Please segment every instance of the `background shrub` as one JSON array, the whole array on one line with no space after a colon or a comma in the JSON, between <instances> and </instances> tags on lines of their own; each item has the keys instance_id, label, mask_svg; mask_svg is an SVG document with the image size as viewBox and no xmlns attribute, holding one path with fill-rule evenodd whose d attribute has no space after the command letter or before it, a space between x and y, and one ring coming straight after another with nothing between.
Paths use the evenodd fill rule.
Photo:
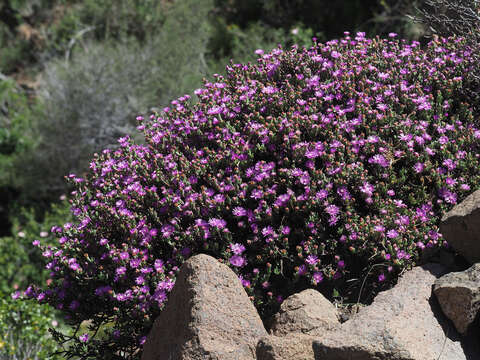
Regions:
<instances>
[{"instance_id":1,"label":"background shrub","mask_svg":"<svg viewBox=\"0 0 480 360\"><path fill-rule=\"evenodd\" d=\"M58 346L48 332L48 328L58 326L58 322L55 320L53 311L48 305L40 305L32 301L17 301L13 300L6 294L0 293L0 360L62 360L61 356L52 354L58 350Z\"/></svg>"},{"instance_id":2,"label":"background shrub","mask_svg":"<svg viewBox=\"0 0 480 360\"><path fill-rule=\"evenodd\" d=\"M126 136L118 140L120 147L95 156L86 177L68 176L76 188L72 209L77 221L57 229L59 248L43 249L53 280L46 289L29 287L24 294L63 310L72 325L90 321L90 335L74 336L67 356L138 358L146 336L172 289L180 264L194 253L209 253L234 269L264 320L273 313L287 295L313 286L330 298L334 292L350 301L357 300L362 281L367 278L363 302L368 303L378 291L394 283L399 273L419 262L426 248L436 249L444 244L438 230L440 216L480 186L480 130L470 105L461 98L462 76L471 66L469 44L460 38L435 39L423 50L418 42L397 41L392 33L388 39L366 39L364 33L304 49L294 47L288 51L277 48L267 55L260 51L255 65L230 64L225 77L217 75L194 93L199 101L192 103L189 96L180 97L148 121L140 121L139 129L144 131L146 144L136 144ZM105 324L111 325L101 340L92 335ZM59 340L70 339L56 333Z\"/></svg>"},{"instance_id":3,"label":"background shrub","mask_svg":"<svg viewBox=\"0 0 480 360\"><path fill-rule=\"evenodd\" d=\"M56 244L55 234L51 232L52 227L69 222L72 218L70 210L70 204L65 200L58 204L52 204L50 209L39 219L33 208L22 208L17 211L18 215L12 218L12 223L11 236L6 236L0 237L0 291L6 294L19 289L24 289L30 284L44 284L48 278L49 270L45 269L42 252L35 244L42 242L46 246Z\"/></svg>"},{"instance_id":4,"label":"background shrub","mask_svg":"<svg viewBox=\"0 0 480 360\"><path fill-rule=\"evenodd\" d=\"M13 202L18 196L18 170L16 166L19 158L32 149L35 144L34 138L32 130L34 119L32 114L37 107L34 101L31 103L28 98L27 93L16 84L13 79L0 74L0 236L8 234L11 226L9 220L10 212Z\"/></svg>"},{"instance_id":5,"label":"background shrub","mask_svg":"<svg viewBox=\"0 0 480 360\"><path fill-rule=\"evenodd\" d=\"M80 48L72 54L70 61L58 60L47 64L39 94L44 109L36 115L43 120L37 122L35 132L39 138L39 144L16 164L19 170L23 184L17 184L26 198L52 199L67 191L64 176L72 172L81 173L88 168L88 162L95 151L114 146L118 137L134 133L133 121L137 112L147 112L152 106L165 104L170 99L180 95L201 84L202 75L206 72L205 52L208 30L206 21L211 2L207 0L197 1L189 0L176 3L169 11L170 16L159 31L149 34L143 45L134 41L126 41L115 46L96 43L87 43L85 52Z\"/></svg>"}]
</instances>

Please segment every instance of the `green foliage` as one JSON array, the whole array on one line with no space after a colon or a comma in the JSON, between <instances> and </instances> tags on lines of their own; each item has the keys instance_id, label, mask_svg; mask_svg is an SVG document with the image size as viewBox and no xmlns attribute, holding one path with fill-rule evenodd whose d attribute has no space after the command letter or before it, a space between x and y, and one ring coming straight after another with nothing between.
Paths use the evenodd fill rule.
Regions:
<instances>
[{"instance_id":1,"label":"green foliage","mask_svg":"<svg viewBox=\"0 0 480 360\"><path fill-rule=\"evenodd\" d=\"M40 240L44 243L53 245L57 242L55 236L51 231L51 227L68 222L71 218L68 201L64 201L60 203L52 205L50 210L44 214L44 218L39 221L36 217L33 209L20 209L19 216L12 218L12 236L0 237L0 290L7 293L19 288L26 288L30 283L41 284L45 283L48 276L48 272L45 268L40 249L36 248L31 244L36 240Z\"/></svg>"},{"instance_id":2,"label":"green foliage","mask_svg":"<svg viewBox=\"0 0 480 360\"><path fill-rule=\"evenodd\" d=\"M299 21L307 28L312 29L314 33L325 32L326 39L337 38L341 36L345 30L354 31L365 31L369 36L385 35L391 32L398 32L402 37L418 39L423 34L421 28L416 25L412 27L413 22L404 15L414 10L414 6L419 0L350 0L333 2L325 0L295 0L291 1L277 0L258 1L254 0L217 0L218 13L229 23L234 23L245 29L251 22L260 22L272 28L288 30L294 28Z\"/></svg>"},{"instance_id":3,"label":"green foliage","mask_svg":"<svg viewBox=\"0 0 480 360\"><path fill-rule=\"evenodd\" d=\"M6 73L10 73L16 70L20 66L26 63L25 60L29 58L29 45L27 41L21 40L13 40L13 37L6 28L6 27L0 24L0 72Z\"/></svg>"},{"instance_id":4,"label":"green foliage","mask_svg":"<svg viewBox=\"0 0 480 360\"><path fill-rule=\"evenodd\" d=\"M15 176L15 161L18 156L32 148L34 144L32 131L32 111L26 93L17 86L13 80L6 77L0 77L0 186L13 185Z\"/></svg>"},{"instance_id":5,"label":"green foliage","mask_svg":"<svg viewBox=\"0 0 480 360\"><path fill-rule=\"evenodd\" d=\"M102 40L114 38L119 40L133 36L140 40L144 40L157 32L165 20L165 15L166 1L152 0L146 0L142 1L134 0L87 0L82 2L82 6L77 11L78 17L81 23L95 27L95 34L97 39Z\"/></svg>"},{"instance_id":6,"label":"green foliage","mask_svg":"<svg viewBox=\"0 0 480 360\"><path fill-rule=\"evenodd\" d=\"M60 356L52 354L58 350L56 343L48 333L48 329L53 326L57 326L58 322L54 318L54 313L51 307L37 304L33 301L29 300L13 300L8 295L0 293L0 360L62 360Z\"/></svg>"},{"instance_id":7,"label":"green foliage","mask_svg":"<svg viewBox=\"0 0 480 360\"><path fill-rule=\"evenodd\" d=\"M306 28L300 23L296 24L288 31L282 29L270 28L260 22L256 22L249 24L245 29L234 23L227 24L224 18L217 17L212 20L213 28L212 34L209 42L209 68L212 73L224 73L225 66L231 58L234 63L246 63L256 61L257 57L254 50L261 49L268 53L279 44L281 44L286 47L296 44L309 47L312 43L313 32L310 28ZM316 38L323 39L323 34L319 33Z\"/></svg>"}]
</instances>

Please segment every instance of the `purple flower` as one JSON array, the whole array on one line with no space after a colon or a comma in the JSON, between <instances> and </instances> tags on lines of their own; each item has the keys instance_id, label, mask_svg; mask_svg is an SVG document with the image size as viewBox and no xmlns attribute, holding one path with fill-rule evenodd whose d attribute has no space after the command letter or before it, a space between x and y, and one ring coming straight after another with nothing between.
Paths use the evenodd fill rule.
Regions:
<instances>
[{"instance_id":1,"label":"purple flower","mask_svg":"<svg viewBox=\"0 0 480 360\"><path fill-rule=\"evenodd\" d=\"M439 139L439 143L443 145L447 144L449 141L448 137L446 136L441 136Z\"/></svg>"},{"instance_id":2,"label":"purple flower","mask_svg":"<svg viewBox=\"0 0 480 360\"><path fill-rule=\"evenodd\" d=\"M215 195L213 199L215 203L223 203L225 199L225 196L222 194L219 194Z\"/></svg>"},{"instance_id":3,"label":"purple flower","mask_svg":"<svg viewBox=\"0 0 480 360\"><path fill-rule=\"evenodd\" d=\"M246 265L246 260L242 257L238 255L235 255L230 258L230 262L233 266L238 267L242 267Z\"/></svg>"},{"instance_id":4,"label":"purple flower","mask_svg":"<svg viewBox=\"0 0 480 360\"><path fill-rule=\"evenodd\" d=\"M262 92L269 95L273 94L277 92L277 89L271 86L267 86L262 89Z\"/></svg>"},{"instance_id":5,"label":"purple flower","mask_svg":"<svg viewBox=\"0 0 480 360\"><path fill-rule=\"evenodd\" d=\"M89 338L89 335L87 333L83 333L85 334L80 335L79 339L80 341L85 343L88 342Z\"/></svg>"},{"instance_id":6,"label":"purple flower","mask_svg":"<svg viewBox=\"0 0 480 360\"><path fill-rule=\"evenodd\" d=\"M367 161L370 163L372 163L377 164L383 167L387 167L391 164L390 163L384 156L380 154L376 154Z\"/></svg>"},{"instance_id":7,"label":"purple flower","mask_svg":"<svg viewBox=\"0 0 480 360\"><path fill-rule=\"evenodd\" d=\"M445 200L445 202L452 204L456 204L457 202L457 197L456 193L452 192L445 188L441 188L439 191L439 196Z\"/></svg>"},{"instance_id":8,"label":"purple flower","mask_svg":"<svg viewBox=\"0 0 480 360\"><path fill-rule=\"evenodd\" d=\"M216 115L221 113L223 109L222 108L218 106L215 106L210 109L209 109L207 113L210 115Z\"/></svg>"},{"instance_id":9,"label":"purple flower","mask_svg":"<svg viewBox=\"0 0 480 360\"><path fill-rule=\"evenodd\" d=\"M424 164L419 162L418 162L414 165L414 169L416 173L421 173L425 168Z\"/></svg>"},{"instance_id":10,"label":"purple flower","mask_svg":"<svg viewBox=\"0 0 480 360\"><path fill-rule=\"evenodd\" d=\"M351 195L350 194L345 186L342 186L337 189L337 194L341 197L343 201L349 200L351 199Z\"/></svg>"},{"instance_id":11,"label":"purple flower","mask_svg":"<svg viewBox=\"0 0 480 360\"><path fill-rule=\"evenodd\" d=\"M307 150L305 153L305 157L310 158L308 159L313 159L320 156L320 152L316 149L312 149L314 150Z\"/></svg>"},{"instance_id":12,"label":"purple flower","mask_svg":"<svg viewBox=\"0 0 480 360\"><path fill-rule=\"evenodd\" d=\"M274 234L273 228L270 226L268 226L262 229L262 234L265 238L266 237L270 236Z\"/></svg>"},{"instance_id":13,"label":"purple flower","mask_svg":"<svg viewBox=\"0 0 480 360\"><path fill-rule=\"evenodd\" d=\"M388 231L387 232L387 237L390 238L395 238L400 235L399 234L396 230L392 229Z\"/></svg>"},{"instance_id":14,"label":"purple flower","mask_svg":"<svg viewBox=\"0 0 480 360\"><path fill-rule=\"evenodd\" d=\"M211 227L214 227L218 229L224 229L226 225L226 221L222 219L214 218L213 218L209 220L208 223Z\"/></svg>"},{"instance_id":15,"label":"purple flower","mask_svg":"<svg viewBox=\"0 0 480 360\"><path fill-rule=\"evenodd\" d=\"M386 278L384 274L383 273L378 276L378 281L381 282L385 281Z\"/></svg>"},{"instance_id":16,"label":"purple flower","mask_svg":"<svg viewBox=\"0 0 480 360\"><path fill-rule=\"evenodd\" d=\"M313 279L316 284L322 282L323 278L323 274L320 272L315 272L313 275Z\"/></svg>"},{"instance_id":17,"label":"purple flower","mask_svg":"<svg viewBox=\"0 0 480 360\"><path fill-rule=\"evenodd\" d=\"M303 264L299 266L298 274L301 276L305 275L307 272L307 267Z\"/></svg>"},{"instance_id":18,"label":"purple flower","mask_svg":"<svg viewBox=\"0 0 480 360\"><path fill-rule=\"evenodd\" d=\"M331 205L326 206L325 210L329 215L333 217L337 215L339 212L339 208L335 205L329 204Z\"/></svg>"},{"instance_id":19,"label":"purple flower","mask_svg":"<svg viewBox=\"0 0 480 360\"><path fill-rule=\"evenodd\" d=\"M456 167L456 162L451 159L445 159L442 164L442 165L446 166L449 171L454 170Z\"/></svg>"},{"instance_id":20,"label":"purple flower","mask_svg":"<svg viewBox=\"0 0 480 360\"><path fill-rule=\"evenodd\" d=\"M291 227L285 226L282 228L282 234L287 235L289 234L291 229L289 228Z\"/></svg>"},{"instance_id":21,"label":"purple flower","mask_svg":"<svg viewBox=\"0 0 480 360\"><path fill-rule=\"evenodd\" d=\"M154 292L153 298L156 302L160 304L167 300L167 296L166 292L162 289L159 289Z\"/></svg>"},{"instance_id":22,"label":"purple flower","mask_svg":"<svg viewBox=\"0 0 480 360\"><path fill-rule=\"evenodd\" d=\"M362 186L360 187L360 191L364 193L369 197L373 195L374 187L374 186L367 182L363 182Z\"/></svg>"},{"instance_id":23,"label":"purple flower","mask_svg":"<svg viewBox=\"0 0 480 360\"><path fill-rule=\"evenodd\" d=\"M245 216L247 215L247 211L244 208L240 207L235 207L233 210L233 212L234 216L241 217L241 216Z\"/></svg>"},{"instance_id":24,"label":"purple flower","mask_svg":"<svg viewBox=\"0 0 480 360\"><path fill-rule=\"evenodd\" d=\"M318 257L314 255L310 255L306 258L305 262L311 265L315 265L318 261Z\"/></svg>"},{"instance_id":25,"label":"purple flower","mask_svg":"<svg viewBox=\"0 0 480 360\"><path fill-rule=\"evenodd\" d=\"M251 283L249 280L245 279L242 278L241 281L243 287L250 287Z\"/></svg>"},{"instance_id":26,"label":"purple flower","mask_svg":"<svg viewBox=\"0 0 480 360\"><path fill-rule=\"evenodd\" d=\"M290 194L281 194L283 195L279 195L274 204L275 205L281 207L279 206L283 206L289 201L290 197Z\"/></svg>"},{"instance_id":27,"label":"purple flower","mask_svg":"<svg viewBox=\"0 0 480 360\"><path fill-rule=\"evenodd\" d=\"M234 243L236 244L230 244L230 247L233 253L237 255L241 255L245 250L245 246L239 243Z\"/></svg>"},{"instance_id":28,"label":"purple flower","mask_svg":"<svg viewBox=\"0 0 480 360\"><path fill-rule=\"evenodd\" d=\"M173 233L175 229L174 226L170 225L171 224L167 224L161 227L161 229L162 235L167 238L169 238Z\"/></svg>"},{"instance_id":29,"label":"purple flower","mask_svg":"<svg viewBox=\"0 0 480 360\"><path fill-rule=\"evenodd\" d=\"M318 191L315 196L316 201L317 200L322 200L324 199L328 196L328 192L327 191L322 189L323 190Z\"/></svg>"},{"instance_id":30,"label":"purple flower","mask_svg":"<svg viewBox=\"0 0 480 360\"><path fill-rule=\"evenodd\" d=\"M130 267L133 268L138 268L142 260L140 259L132 259L130 262Z\"/></svg>"},{"instance_id":31,"label":"purple flower","mask_svg":"<svg viewBox=\"0 0 480 360\"><path fill-rule=\"evenodd\" d=\"M256 200L261 199L263 197L263 193L262 191L258 189L254 189L253 191L252 189L251 195L250 197Z\"/></svg>"}]
</instances>

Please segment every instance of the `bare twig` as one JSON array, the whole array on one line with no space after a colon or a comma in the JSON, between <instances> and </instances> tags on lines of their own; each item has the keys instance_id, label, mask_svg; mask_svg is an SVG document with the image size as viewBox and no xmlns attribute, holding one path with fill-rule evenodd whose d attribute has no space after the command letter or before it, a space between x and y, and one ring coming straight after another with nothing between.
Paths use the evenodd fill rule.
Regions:
<instances>
[{"instance_id":1,"label":"bare twig","mask_svg":"<svg viewBox=\"0 0 480 360\"><path fill-rule=\"evenodd\" d=\"M69 42L65 56L65 60L67 63L70 57L70 54L73 47L77 41L78 40L86 33L91 31L95 29L95 26L90 26L80 31L71 38Z\"/></svg>"}]
</instances>

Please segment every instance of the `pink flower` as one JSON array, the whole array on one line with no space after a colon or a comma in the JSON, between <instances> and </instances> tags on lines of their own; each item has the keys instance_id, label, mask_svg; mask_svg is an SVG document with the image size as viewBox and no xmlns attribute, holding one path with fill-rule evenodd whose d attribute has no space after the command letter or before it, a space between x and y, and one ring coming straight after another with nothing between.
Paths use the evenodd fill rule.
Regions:
<instances>
[{"instance_id":1,"label":"pink flower","mask_svg":"<svg viewBox=\"0 0 480 360\"><path fill-rule=\"evenodd\" d=\"M242 257L238 255L235 255L230 258L230 262L233 266L238 267L242 267L246 265L246 260Z\"/></svg>"},{"instance_id":2,"label":"pink flower","mask_svg":"<svg viewBox=\"0 0 480 360\"><path fill-rule=\"evenodd\" d=\"M387 237L390 238L396 238L399 234L396 230L392 229L387 232Z\"/></svg>"},{"instance_id":3,"label":"pink flower","mask_svg":"<svg viewBox=\"0 0 480 360\"><path fill-rule=\"evenodd\" d=\"M320 272L315 272L313 275L313 279L315 283L320 283L323 279L323 274Z\"/></svg>"},{"instance_id":4,"label":"pink flower","mask_svg":"<svg viewBox=\"0 0 480 360\"><path fill-rule=\"evenodd\" d=\"M245 246L239 243L234 243L236 244L231 244L230 247L234 254L239 255L241 255L245 250Z\"/></svg>"},{"instance_id":5,"label":"pink flower","mask_svg":"<svg viewBox=\"0 0 480 360\"><path fill-rule=\"evenodd\" d=\"M424 169L425 167L423 163L418 162L414 165L414 169L416 173L421 173Z\"/></svg>"}]
</instances>

